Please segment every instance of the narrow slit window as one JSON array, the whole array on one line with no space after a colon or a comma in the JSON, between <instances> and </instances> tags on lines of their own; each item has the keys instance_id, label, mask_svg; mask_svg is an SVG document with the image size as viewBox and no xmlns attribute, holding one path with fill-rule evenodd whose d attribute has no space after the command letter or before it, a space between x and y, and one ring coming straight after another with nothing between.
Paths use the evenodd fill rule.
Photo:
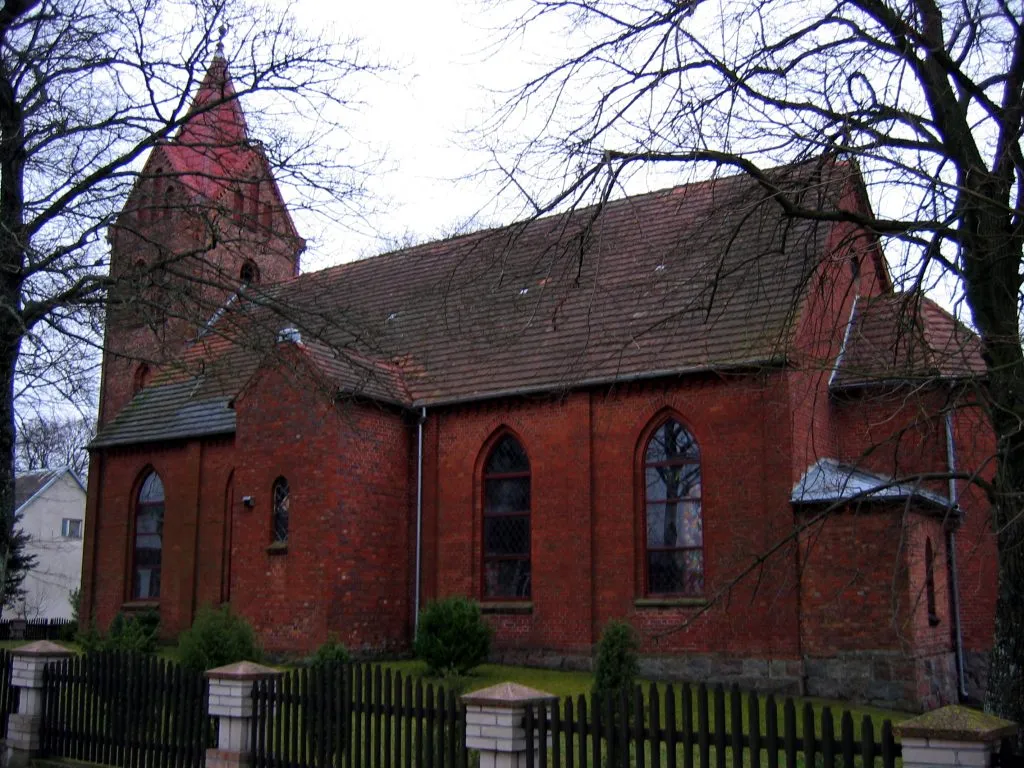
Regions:
<instances>
[{"instance_id":1,"label":"narrow slit window","mask_svg":"<svg viewBox=\"0 0 1024 768\"><path fill-rule=\"evenodd\" d=\"M132 584L131 598L138 600L154 600L160 597L162 554L162 530L164 518L165 502L164 486L157 472L150 472L140 487L136 502L134 533Z\"/></svg>"},{"instance_id":2,"label":"narrow slit window","mask_svg":"<svg viewBox=\"0 0 1024 768\"><path fill-rule=\"evenodd\" d=\"M289 526L290 491L288 480L280 476L274 483L272 497L273 501L272 520L272 539L274 543L282 544L288 542Z\"/></svg>"}]
</instances>

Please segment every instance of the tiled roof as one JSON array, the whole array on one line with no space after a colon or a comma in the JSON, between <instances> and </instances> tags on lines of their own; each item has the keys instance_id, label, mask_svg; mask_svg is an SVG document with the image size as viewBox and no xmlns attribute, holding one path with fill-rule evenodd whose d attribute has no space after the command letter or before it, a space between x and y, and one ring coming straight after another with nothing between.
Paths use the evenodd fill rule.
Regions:
<instances>
[{"instance_id":1,"label":"tiled roof","mask_svg":"<svg viewBox=\"0 0 1024 768\"><path fill-rule=\"evenodd\" d=\"M758 184L745 176L732 176L611 202L600 209L591 208L415 247L309 274L267 290L254 302L239 302L219 320L214 331L227 334L240 316L249 328L264 328L216 364L221 379L210 394L240 390L283 326L299 326L307 354L342 391L410 406L434 405L527 392L560 391L575 387L694 372L783 363L789 350L794 315L808 280L825 255L831 224L786 218ZM179 408L152 396L134 403L102 431L94 444L159 439L182 429L168 429L168 415ZM834 208L853 171L846 165L827 165L827 179L812 165L776 170L775 181L802 194L806 205ZM203 394L213 370L208 362L194 392ZM149 411L160 415L159 425L146 426ZM131 431L121 424L133 418Z\"/></svg>"},{"instance_id":2,"label":"tiled roof","mask_svg":"<svg viewBox=\"0 0 1024 768\"><path fill-rule=\"evenodd\" d=\"M121 411L115 419L102 428L90 445L96 447L124 444L134 444L233 433L235 429L235 412L230 406L231 397L226 395L198 397L200 385L207 382L201 378L165 384L158 384L144 389Z\"/></svg>"},{"instance_id":3,"label":"tiled roof","mask_svg":"<svg viewBox=\"0 0 1024 768\"><path fill-rule=\"evenodd\" d=\"M937 378L954 379L985 375L985 367L978 337L934 302L917 294L897 294L858 299L840 362L831 383L834 389L852 388L891 382L919 382Z\"/></svg>"}]
</instances>

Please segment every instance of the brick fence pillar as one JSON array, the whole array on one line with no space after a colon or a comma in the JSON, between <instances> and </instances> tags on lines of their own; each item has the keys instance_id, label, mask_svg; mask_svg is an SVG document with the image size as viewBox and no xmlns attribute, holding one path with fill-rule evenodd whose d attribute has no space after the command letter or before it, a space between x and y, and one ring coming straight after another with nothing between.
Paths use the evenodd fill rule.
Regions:
<instances>
[{"instance_id":1,"label":"brick fence pillar","mask_svg":"<svg viewBox=\"0 0 1024 768\"><path fill-rule=\"evenodd\" d=\"M10 684L18 689L18 699L17 712L8 715L6 747L7 766L14 768L28 764L29 760L39 752L43 710L43 684L44 670L47 663L70 657L74 653L63 646L49 641L37 641L12 650L12 667Z\"/></svg>"},{"instance_id":2,"label":"brick fence pillar","mask_svg":"<svg viewBox=\"0 0 1024 768\"><path fill-rule=\"evenodd\" d=\"M219 718L217 749L207 749L205 768L243 768L251 763L252 751L251 734L253 711L252 691L254 682L279 676L283 672L256 663L244 661L209 670L205 673L209 681L208 715Z\"/></svg>"},{"instance_id":3,"label":"brick fence pillar","mask_svg":"<svg viewBox=\"0 0 1024 768\"><path fill-rule=\"evenodd\" d=\"M969 768L989 768L993 763L992 759L994 748L1002 738L1014 735L1018 729L1015 724L980 711L957 705L944 707L897 724L893 729L895 736L901 740L903 768L928 768L958 766Z\"/></svg>"},{"instance_id":4,"label":"brick fence pillar","mask_svg":"<svg viewBox=\"0 0 1024 768\"><path fill-rule=\"evenodd\" d=\"M526 708L534 704L556 702L558 697L515 683L503 683L465 695L460 698L466 707L466 748L480 750L480 768L524 768L527 764L527 749L533 749L535 758L534 765L538 765L537 754L540 745L535 741L529 745L524 723Z\"/></svg>"}]
</instances>

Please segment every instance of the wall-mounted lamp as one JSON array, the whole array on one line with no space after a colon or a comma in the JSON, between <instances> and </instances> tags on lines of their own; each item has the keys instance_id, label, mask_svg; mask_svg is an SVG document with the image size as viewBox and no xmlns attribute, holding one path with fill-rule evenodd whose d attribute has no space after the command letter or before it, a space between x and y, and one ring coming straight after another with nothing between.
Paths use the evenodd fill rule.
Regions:
<instances>
[{"instance_id":1,"label":"wall-mounted lamp","mask_svg":"<svg viewBox=\"0 0 1024 768\"><path fill-rule=\"evenodd\" d=\"M255 502L253 496L242 496L242 502L243 506L250 509L255 506Z\"/></svg>"}]
</instances>

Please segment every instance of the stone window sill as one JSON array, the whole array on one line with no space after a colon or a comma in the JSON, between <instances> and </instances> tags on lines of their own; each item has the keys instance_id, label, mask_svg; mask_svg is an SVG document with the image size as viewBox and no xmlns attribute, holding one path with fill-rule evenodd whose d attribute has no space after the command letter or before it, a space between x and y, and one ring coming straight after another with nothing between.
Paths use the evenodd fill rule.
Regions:
<instances>
[{"instance_id":1,"label":"stone window sill","mask_svg":"<svg viewBox=\"0 0 1024 768\"><path fill-rule=\"evenodd\" d=\"M267 553L270 555L282 555L287 554L288 550L287 542L275 542L267 547Z\"/></svg>"},{"instance_id":2,"label":"stone window sill","mask_svg":"<svg viewBox=\"0 0 1024 768\"><path fill-rule=\"evenodd\" d=\"M532 602L525 602L511 601L509 602L485 602L481 603L481 612L485 614L532 614Z\"/></svg>"},{"instance_id":3,"label":"stone window sill","mask_svg":"<svg viewBox=\"0 0 1024 768\"><path fill-rule=\"evenodd\" d=\"M680 607L702 607L708 605L708 599L701 597L686 597L670 598L639 598L634 601L634 606L639 609L679 608Z\"/></svg>"}]
</instances>

